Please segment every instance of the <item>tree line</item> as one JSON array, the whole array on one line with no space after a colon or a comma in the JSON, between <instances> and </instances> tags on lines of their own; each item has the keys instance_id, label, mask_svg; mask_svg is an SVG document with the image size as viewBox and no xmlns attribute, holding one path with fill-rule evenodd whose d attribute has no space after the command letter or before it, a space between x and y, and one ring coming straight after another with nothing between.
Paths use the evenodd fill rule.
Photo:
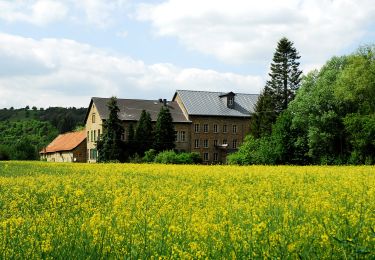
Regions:
<instances>
[{"instance_id":1,"label":"tree line","mask_svg":"<svg viewBox=\"0 0 375 260\"><path fill-rule=\"evenodd\" d=\"M298 65L299 54L290 42L284 37L278 44L271 66L270 79L267 83L257 102L254 115L251 120L251 131L237 153L230 155L228 159L228 163L239 164L296 164L300 165L315 164L375 164L375 44L361 47L351 55L330 58L320 70L315 70L302 77Z\"/></svg>"},{"instance_id":2,"label":"tree line","mask_svg":"<svg viewBox=\"0 0 375 260\"><path fill-rule=\"evenodd\" d=\"M9 108L0 109L0 160L39 160L39 151L46 146L59 134L74 130L83 126L87 108L74 108L50 107L46 109L27 106L19 109Z\"/></svg>"}]
</instances>

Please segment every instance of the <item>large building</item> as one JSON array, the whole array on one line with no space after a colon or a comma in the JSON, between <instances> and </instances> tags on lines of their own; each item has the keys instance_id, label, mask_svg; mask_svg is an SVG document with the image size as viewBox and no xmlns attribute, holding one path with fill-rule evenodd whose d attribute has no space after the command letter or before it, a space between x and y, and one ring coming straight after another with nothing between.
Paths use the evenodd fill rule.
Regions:
<instances>
[{"instance_id":1,"label":"large building","mask_svg":"<svg viewBox=\"0 0 375 260\"><path fill-rule=\"evenodd\" d=\"M204 163L225 163L227 154L237 150L238 147L249 132L249 120L253 111L258 95L254 94L227 93L200 91L177 90L174 95L172 101L166 101L165 99L153 100L121 99L117 99L118 106L120 110L118 114L119 118L123 123L125 131L123 138L126 141L129 125L138 122L142 109L150 113L152 121L156 122L161 106L167 106L171 112L176 132L176 150L190 152L198 152L201 156ZM104 120L108 119L109 113L107 106L109 98L99 98L95 97L91 99L85 121L86 125L87 147L87 162L96 162L97 157L96 142L103 131L102 124Z\"/></svg>"}]
</instances>

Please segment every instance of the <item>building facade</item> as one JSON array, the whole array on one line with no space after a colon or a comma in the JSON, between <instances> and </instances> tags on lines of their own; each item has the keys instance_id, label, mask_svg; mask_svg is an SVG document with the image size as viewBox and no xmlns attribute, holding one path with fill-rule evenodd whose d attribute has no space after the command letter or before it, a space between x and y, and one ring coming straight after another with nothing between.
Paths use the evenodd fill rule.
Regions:
<instances>
[{"instance_id":1,"label":"building facade","mask_svg":"<svg viewBox=\"0 0 375 260\"><path fill-rule=\"evenodd\" d=\"M120 120L123 122L124 132L123 140L126 141L130 124L133 124L134 128L140 117L142 110L149 112L153 123L156 122L161 106L167 106L171 113L175 129L176 137L176 150L188 152L196 152L200 154L203 162L208 164L217 163L225 163L227 154L236 151L239 146L249 132L249 120L258 97L258 95L214 92L181 90L177 90L174 95L172 101L156 100L116 99L120 110L118 114ZM95 97L91 99L85 120L86 124L87 152L87 162L96 162L97 157L96 142L103 131L102 125L104 120L108 119L109 113L107 106L109 98L99 98Z\"/></svg>"},{"instance_id":2,"label":"building facade","mask_svg":"<svg viewBox=\"0 0 375 260\"><path fill-rule=\"evenodd\" d=\"M87 147L86 140L86 133L83 129L83 131L64 133L66 134L61 134L54 139L51 143L40 152L41 159L51 162L87 162L86 147Z\"/></svg>"},{"instance_id":3,"label":"building facade","mask_svg":"<svg viewBox=\"0 0 375 260\"><path fill-rule=\"evenodd\" d=\"M252 94L236 94L232 92L227 93L200 91L177 90L172 100L177 102L184 112L184 114L191 123L189 134L190 136L190 151L199 153L204 163L210 164L225 163L228 154L236 151L250 130L250 118L258 98L258 95Z\"/></svg>"}]
</instances>

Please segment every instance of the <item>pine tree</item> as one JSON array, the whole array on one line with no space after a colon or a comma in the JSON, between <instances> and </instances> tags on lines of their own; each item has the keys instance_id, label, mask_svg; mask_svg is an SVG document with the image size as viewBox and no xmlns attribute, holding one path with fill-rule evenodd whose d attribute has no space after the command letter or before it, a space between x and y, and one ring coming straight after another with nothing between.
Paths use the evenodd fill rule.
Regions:
<instances>
[{"instance_id":1,"label":"pine tree","mask_svg":"<svg viewBox=\"0 0 375 260\"><path fill-rule=\"evenodd\" d=\"M284 37L278 43L276 51L274 54L273 61L271 65L269 76L272 78L266 83L266 87L270 88L271 93L274 97L275 101L275 108L276 112L280 112L285 109L286 109L290 101L294 99L295 94L300 85L302 71L298 69L300 64L297 60L301 58L300 57L297 51L293 46L293 42Z\"/></svg>"},{"instance_id":2,"label":"pine tree","mask_svg":"<svg viewBox=\"0 0 375 260\"><path fill-rule=\"evenodd\" d=\"M259 137L270 135L272 129L272 125L276 120L277 114L275 111L273 96L269 92L270 90L266 87L260 95L256 104L255 109L255 113L252 115L250 123L250 133L256 138L261 138Z\"/></svg>"},{"instance_id":3,"label":"pine tree","mask_svg":"<svg viewBox=\"0 0 375 260\"><path fill-rule=\"evenodd\" d=\"M270 79L266 83L265 87L259 98L255 108L255 112L250 123L251 134L257 138L271 134L273 124L281 112L286 109L288 105L294 98L296 92L300 85L302 71L299 68L299 64L298 60L300 57L297 51L293 46L293 42L284 37L278 42L276 50L274 54L273 61L270 68L271 72L269 73Z\"/></svg>"},{"instance_id":4,"label":"pine tree","mask_svg":"<svg viewBox=\"0 0 375 260\"><path fill-rule=\"evenodd\" d=\"M113 96L107 104L109 111L109 118L103 121L103 133L100 139L97 143L98 158L98 162L119 161L121 160L123 143L121 137L124 131L123 129L121 120L118 117L119 108L117 104L117 98Z\"/></svg>"},{"instance_id":5,"label":"pine tree","mask_svg":"<svg viewBox=\"0 0 375 260\"><path fill-rule=\"evenodd\" d=\"M162 106L158 115L158 116L155 128L155 132L154 149L159 152L161 151L170 150L175 148L175 134L172 116L168 108L164 106Z\"/></svg>"},{"instance_id":6,"label":"pine tree","mask_svg":"<svg viewBox=\"0 0 375 260\"><path fill-rule=\"evenodd\" d=\"M136 127L134 140L135 138L135 144L137 147L137 151L140 156L143 156L144 152L152 148L153 142L153 133L151 117L149 113L144 110L143 109L139 120Z\"/></svg>"},{"instance_id":7,"label":"pine tree","mask_svg":"<svg viewBox=\"0 0 375 260\"><path fill-rule=\"evenodd\" d=\"M134 133L134 127L132 123L130 123L128 131L128 142L133 142L134 140L135 131Z\"/></svg>"}]
</instances>

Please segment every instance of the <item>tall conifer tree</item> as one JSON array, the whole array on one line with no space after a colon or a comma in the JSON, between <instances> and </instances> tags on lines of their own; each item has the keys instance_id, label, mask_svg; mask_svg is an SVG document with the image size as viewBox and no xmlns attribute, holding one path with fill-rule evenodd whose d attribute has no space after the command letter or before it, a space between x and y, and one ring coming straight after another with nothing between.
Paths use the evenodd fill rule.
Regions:
<instances>
[{"instance_id":1,"label":"tall conifer tree","mask_svg":"<svg viewBox=\"0 0 375 260\"><path fill-rule=\"evenodd\" d=\"M158 115L158 117L155 128L155 132L154 149L157 151L171 150L171 149L175 148L175 133L173 124L173 120L171 114L167 106L162 106Z\"/></svg>"},{"instance_id":2,"label":"tall conifer tree","mask_svg":"<svg viewBox=\"0 0 375 260\"><path fill-rule=\"evenodd\" d=\"M135 144L137 147L137 151L139 155L143 156L144 152L153 147L153 131L152 126L151 115L147 112L144 110L142 110L141 115L136 127L135 134Z\"/></svg>"},{"instance_id":3,"label":"tall conifer tree","mask_svg":"<svg viewBox=\"0 0 375 260\"><path fill-rule=\"evenodd\" d=\"M255 112L251 120L250 126L252 135L255 137L259 137L269 135L272 130L272 124L275 122L278 115L287 108L288 104L293 100L296 92L300 85L302 71L299 68L300 63L298 61L300 57L295 47L293 47L293 43L284 37L278 43L271 65L269 74L270 78L266 83L265 87L259 98L255 108Z\"/></svg>"},{"instance_id":4,"label":"tall conifer tree","mask_svg":"<svg viewBox=\"0 0 375 260\"><path fill-rule=\"evenodd\" d=\"M98 158L98 162L119 161L121 160L123 143L121 137L124 131L121 120L118 117L118 113L120 110L117 104L117 98L112 96L107 105L109 110L109 118L103 121L103 133L99 140L97 143Z\"/></svg>"}]
</instances>

